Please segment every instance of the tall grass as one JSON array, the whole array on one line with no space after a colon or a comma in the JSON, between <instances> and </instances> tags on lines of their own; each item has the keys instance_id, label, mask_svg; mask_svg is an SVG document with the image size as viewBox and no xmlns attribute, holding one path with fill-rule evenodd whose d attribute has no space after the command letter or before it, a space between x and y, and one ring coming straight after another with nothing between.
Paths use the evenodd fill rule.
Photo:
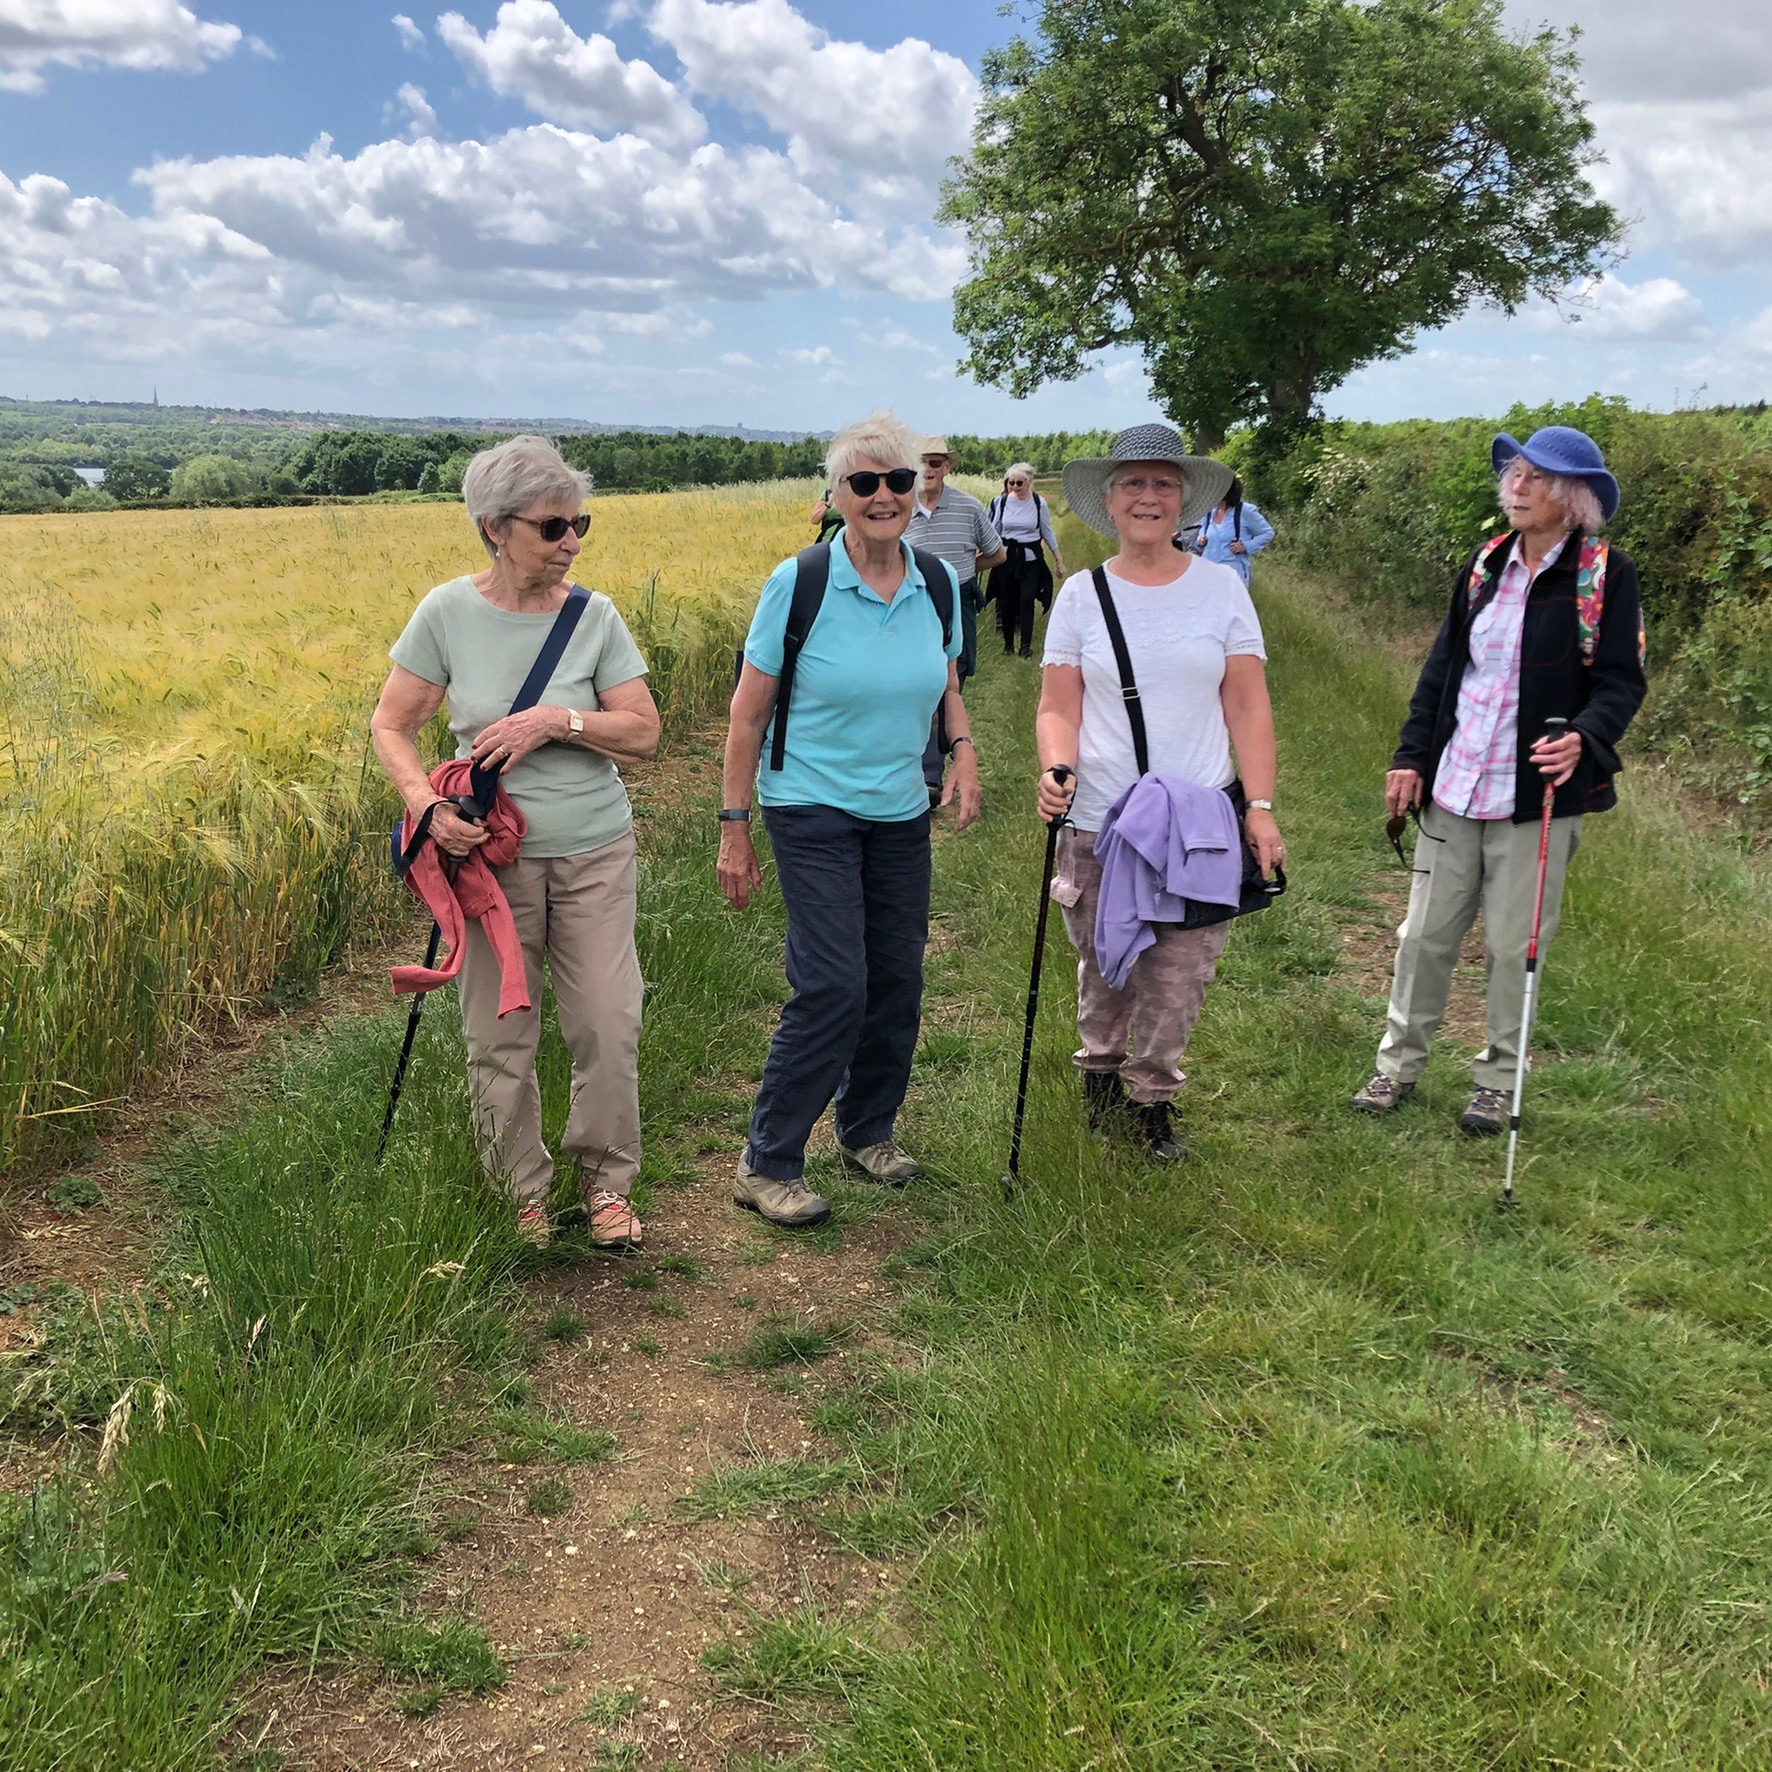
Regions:
<instances>
[{"instance_id":1,"label":"tall grass","mask_svg":"<svg viewBox=\"0 0 1772 1772\"><path fill-rule=\"evenodd\" d=\"M1179 1119L1193 1149L1184 1167L1159 1171L1087 1138L1069 1058L1074 1000L1062 936L1049 955L1021 1194L998 1196L1041 858L1027 759L1034 673L989 664L972 694L988 807L977 831L939 844L936 923L963 936L932 954L925 1024L944 1044L900 1135L947 1187L908 1283L898 1327L910 1350L826 1419L876 1486L839 1534L889 1531L913 1573L908 1601L871 1640L848 1613L802 1631L801 1713L832 1769L1382 1766L1760 1767L1772 1757L1764 1595L1772 1575L1772 1309L1763 1226L1772 1187L1765 1118L1772 960L1753 936L1772 912L1772 883L1730 843L1684 825L1666 779L1633 770L1621 811L1591 821L1547 971L1518 1211L1497 1213L1500 1152L1456 1133L1470 1055L1444 1051L1411 1108L1378 1125L1346 1111L1381 1032L1383 980L1350 975L1337 936L1350 916L1382 930L1393 917L1374 887L1404 878L1386 858L1379 793L1406 687L1400 666L1277 564L1257 580L1278 700L1282 818L1295 864L1287 900L1237 927L1193 1044Z\"/></svg>"},{"instance_id":2,"label":"tall grass","mask_svg":"<svg viewBox=\"0 0 1772 1772\"><path fill-rule=\"evenodd\" d=\"M425 1021L385 1168L372 1160L403 1013L335 1025L303 1054L249 1079L228 1132L166 1153L169 1233L153 1287L103 1304L64 1293L37 1352L0 1364L0 1426L61 1432L62 1475L29 1497L0 1498L0 1762L12 1772L140 1772L212 1765L241 1694L272 1660L298 1667L364 1655L404 1670L412 1643L387 1623L433 1540L428 1465L524 1356L513 1276L537 1261L514 1241L509 1207L484 1182L469 1132L459 1031L446 1011ZM641 1064L648 1153L636 1197L643 1210L690 1162L680 1130L711 1112L708 1081L748 1062L779 985L779 934L767 917L739 921L715 909L706 821L684 809L646 819L643 829L640 948L650 990ZM488 1419L504 1458L560 1464L608 1456L608 1440L507 1408ZM571 1083L565 1055L551 1032L543 1047L544 1110L551 1130L562 1122ZM481 1685L503 1677L471 1625L449 1626L477 1641ZM593 1258L568 1244L546 1260Z\"/></svg>"},{"instance_id":3,"label":"tall grass","mask_svg":"<svg viewBox=\"0 0 1772 1772\"><path fill-rule=\"evenodd\" d=\"M135 513L0 523L15 586L0 611L0 775L9 821L0 857L0 1170L86 1135L95 1115L175 1057L191 1034L264 998L302 996L348 933L374 937L401 919L406 901L386 885L385 832L395 808L365 745L367 714L386 669L385 648L429 585L481 564L458 506ZM806 487L794 486L598 499L579 578L615 597L653 668L652 686L673 737L707 717L723 695L730 657L765 572L803 538Z\"/></svg>"}]
</instances>

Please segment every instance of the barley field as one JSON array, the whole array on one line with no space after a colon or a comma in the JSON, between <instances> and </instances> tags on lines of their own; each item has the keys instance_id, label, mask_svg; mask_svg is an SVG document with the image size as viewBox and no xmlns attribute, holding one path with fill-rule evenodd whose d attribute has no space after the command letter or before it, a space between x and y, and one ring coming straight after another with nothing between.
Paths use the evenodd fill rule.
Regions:
<instances>
[{"instance_id":1,"label":"barley field","mask_svg":"<svg viewBox=\"0 0 1772 1772\"><path fill-rule=\"evenodd\" d=\"M0 519L0 546L9 564L0 600L0 774L10 826L0 857L0 1170L85 1137L85 1128L204 1025L266 999L304 994L347 932L400 916L405 903L388 885L382 856L393 803L366 748L367 717L387 668L386 648L429 586L485 563L459 503L140 512ZM812 484L597 498L577 578L616 600L645 652L668 731L708 718L726 694L725 661L768 569L804 542Z\"/></svg>"}]
</instances>

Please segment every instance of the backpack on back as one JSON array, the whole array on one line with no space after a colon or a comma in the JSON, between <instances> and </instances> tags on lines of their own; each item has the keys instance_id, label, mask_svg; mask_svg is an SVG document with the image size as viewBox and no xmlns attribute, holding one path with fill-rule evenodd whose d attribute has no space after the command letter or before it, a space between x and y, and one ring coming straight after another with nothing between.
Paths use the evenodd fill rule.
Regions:
<instances>
[{"instance_id":1,"label":"backpack on back","mask_svg":"<svg viewBox=\"0 0 1772 1772\"><path fill-rule=\"evenodd\" d=\"M1576 594L1580 652L1585 665L1593 665L1604 610L1606 573L1609 561L1609 542L1599 537L1583 536L1577 574ZM1494 558L1514 539L1511 531L1488 539L1475 554L1466 589L1466 616L1474 612ZM1646 661L1646 627L1639 616L1637 643L1639 663Z\"/></svg>"}]
</instances>

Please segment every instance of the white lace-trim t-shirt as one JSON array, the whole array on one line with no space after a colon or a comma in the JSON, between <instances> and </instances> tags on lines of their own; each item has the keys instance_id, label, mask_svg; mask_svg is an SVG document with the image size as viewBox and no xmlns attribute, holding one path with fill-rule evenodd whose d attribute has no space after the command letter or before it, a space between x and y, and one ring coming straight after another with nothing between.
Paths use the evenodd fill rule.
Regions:
<instances>
[{"instance_id":1,"label":"white lace-trim t-shirt","mask_svg":"<svg viewBox=\"0 0 1772 1772\"><path fill-rule=\"evenodd\" d=\"M1220 696L1227 657L1266 657L1260 623L1247 588L1232 568L1195 557L1180 577L1162 586L1132 585L1110 572L1107 582L1125 634L1143 710L1152 772L1222 788L1235 777ZM1055 600L1045 636L1044 664L1081 667L1084 686L1073 822L1080 831L1098 832L1110 807L1137 778L1136 758L1115 657L1089 571L1067 577Z\"/></svg>"}]
</instances>

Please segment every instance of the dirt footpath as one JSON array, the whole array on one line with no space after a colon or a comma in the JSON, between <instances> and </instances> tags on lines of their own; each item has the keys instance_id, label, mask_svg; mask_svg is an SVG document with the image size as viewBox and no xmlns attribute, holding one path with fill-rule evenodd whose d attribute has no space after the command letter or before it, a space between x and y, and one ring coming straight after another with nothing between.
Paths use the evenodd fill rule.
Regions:
<instances>
[{"instance_id":1,"label":"dirt footpath","mask_svg":"<svg viewBox=\"0 0 1772 1772\"><path fill-rule=\"evenodd\" d=\"M789 1238L733 1207L725 1184L733 1156L708 1158L696 1185L663 1191L647 1220L645 1253L608 1259L578 1248L531 1287L538 1321L583 1323L570 1338L549 1344L532 1371L530 1408L557 1411L575 1425L614 1436L614 1457L587 1465L500 1462L498 1445L483 1441L442 1472L441 1516L466 1535L437 1553L413 1612L464 1615L485 1628L510 1674L503 1688L480 1697L442 1696L429 1716L405 1713L432 1700L411 1682L357 1678L280 1685L259 1694L255 1731L302 1767L341 1768L720 1768L749 1754L790 1755L807 1745L772 1708L725 1693L702 1656L729 1636L744 1642L759 1618L874 1614L892 1595L892 1569L841 1550L815 1523L821 1502L771 1500L762 1461L794 1461L813 1485L841 1454L809 1425L815 1405L859 1366L892 1357L877 1322L888 1291L881 1264L906 1238L908 1216L871 1191L855 1203L872 1221ZM831 1329L841 1342L830 1355L752 1370L738 1363L761 1335L777 1330ZM549 1517L529 1511L538 1485L565 1481L571 1501ZM737 1467L738 1478L715 1492L705 1479Z\"/></svg>"}]
</instances>

